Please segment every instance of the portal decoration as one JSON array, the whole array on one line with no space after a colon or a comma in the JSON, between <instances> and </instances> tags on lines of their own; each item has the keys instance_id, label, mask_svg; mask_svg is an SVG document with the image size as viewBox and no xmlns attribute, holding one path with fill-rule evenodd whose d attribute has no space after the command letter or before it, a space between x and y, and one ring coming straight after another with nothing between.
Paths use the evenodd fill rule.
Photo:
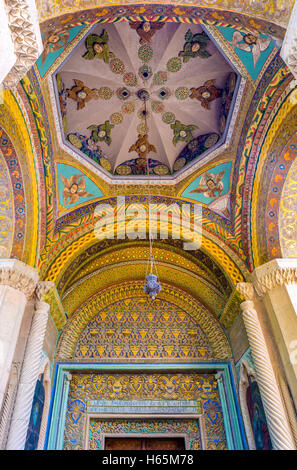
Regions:
<instances>
[{"instance_id":1,"label":"portal decoration","mask_svg":"<svg viewBox=\"0 0 297 470\"><path fill-rule=\"evenodd\" d=\"M87 420L87 414L92 410L91 403L107 404L115 409L129 407L129 418L90 418L90 430L88 446L91 450L103 450L104 435L120 434L126 437L131 437L137 433L145 433L149 437L170 434L185 434L187 448L194 450L202 448L200 421L199 417L183 418L182 413L178 419L167 417L158 414L154 419L154 405L158 404L165 413L167 406L176 401L178 410L182 404L200 403L196 414L202 416L204 421L205 449L227 449L222 412L217 383L213 374L179 373L164 373L117 373L113 374L101 373L74 373L70 384L67 408L63 448L69 450L84 449L84 432ZM133 414L137 415L137 409L144 406L144 402L148 417L134 418Z\"/></svg>"}]
</instances>

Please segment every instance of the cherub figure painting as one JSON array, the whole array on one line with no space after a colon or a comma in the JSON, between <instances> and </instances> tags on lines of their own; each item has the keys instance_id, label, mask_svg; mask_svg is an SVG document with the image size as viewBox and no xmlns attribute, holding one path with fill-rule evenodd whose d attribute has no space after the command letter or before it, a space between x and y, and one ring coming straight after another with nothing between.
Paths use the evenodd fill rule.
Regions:
<instances>
[{"instance_id":1,"label":"cherub figure painting","mask_svg":"<svg viewBox=\"0 0 297 470\"><path fill-rule=\"evenodd\" d=\"M44 64L47 57L50 52L54 52L60 49L66 45L69 39L69 32L67 28L66 27L62 27L58 29L46 32L44 37L43 38L43 44L44 48L41 57L42 64Z\"/></svg>"},{"instance_id":2,"label":"cherub figure painting","mask_svg":"<svg viewBox=\"0 0 297 470\"><path fill-rule=\"evenodd\" d=\"M161 29L164 25L166 23L156 22L142 21L144 22L133 22L129 23L131 28L135 30L140 38L139 42L141 45L146 44L146 43L151 44L152 40L152 38L156 32L156 31Z\"/></svg>"},{"instance_id":3,"label":"cherub figure painting","mask_svg":"<svg viewBox=\"0 0 297 470\"><path fill-rule=\"evenodd\" d=\"M252 53L254 66L255 68L262 52L268 48L271 41L271 37L265 37L261 36L258 32L249 33L245 34L237 31L233 35L231 45L232 43L233 48L238 48L244 51Z\"/></svg>"},{"instance_id":4,"label":"cherub figure painting","mask_svg":"<svg viewBox=\"0 0 297 470\"><path fill-rule=\"evenodd\" d=\"M224 189L224 184L222 180L225 174L226 168L217 174L211 173L205 173L201 178L199 182L199 186L189 192L192 193L203 193L204 196L208 198L216 198L220 197Z\"/></svg>"},{"instance_id":5,"label":"cherub figure painting","mask_svg":"<svg viewBox=\"0 0 297 470\"><path fill-rule=\"evenodd\" d=\"M64 186L63 193L63 200L65 204L71 204L75 203L79 201L80 197L88 197L93 195L86 191L86 183L83 175L79 174L73 175L69 178L67 178L61 174L61 178Z\"/></svg>"}]
</instances>

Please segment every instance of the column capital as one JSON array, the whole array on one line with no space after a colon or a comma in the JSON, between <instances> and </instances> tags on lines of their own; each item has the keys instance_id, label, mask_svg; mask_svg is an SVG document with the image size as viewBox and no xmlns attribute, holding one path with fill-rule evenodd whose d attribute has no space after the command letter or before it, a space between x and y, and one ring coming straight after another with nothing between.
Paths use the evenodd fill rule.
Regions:
<instances>
[{"instance_id":1,"label":"column capital","mask_svg":"<svg viewBox=\"0 0 297 470\"><path fill-rule=\"evenodd\" d=\"M0 285L7 285L11 287L24 293L28 300L33 298L35 291L39 281L39 276L37 272L33 267L29 266L22 262L18 260L14 259L2 259L0 262Z\"/></svg>"},{"instance_id":2,"label":"column capital","mask_svg":"<svg viewBox=\"0 0 297 470\"><path fill-rule=\"evenodd\" d=\"M264 295L269 291L276 287L281 286L285 284L297 283L297 258L292 258L284 259L275 259L256 268L253 273L252 276L253 285L257 294L260 296Z\"/></svg>"},{"instance_id":3,"label":"column capital","mask_svg":"<svg viewBox=\"0 0 297 470\"><path fill-rule=\"evenodd\" d=\"M241 282L236 285L236 289L242 296L246 301L253 300L255 297L255 291L252 283L248 282Z\"/></svg>"}]
</instances>

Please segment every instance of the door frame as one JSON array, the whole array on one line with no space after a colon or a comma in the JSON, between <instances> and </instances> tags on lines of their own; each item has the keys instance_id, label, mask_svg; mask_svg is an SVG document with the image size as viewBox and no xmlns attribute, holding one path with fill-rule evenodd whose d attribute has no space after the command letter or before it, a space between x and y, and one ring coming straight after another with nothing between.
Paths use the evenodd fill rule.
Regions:
<instances>
[{"instance_id":1,"label":"door frame","mask_svg":"<svg viewBox=\"0 0 297 470\"><path fill-rule=\"evenodd\" d=\"M71 373L87 370L91 372L112 373L157 371L168 372L183 372L188 371L205 373L205 371L211 371L216 374L218 381L218 385L228 450L244 450L248 449L242 418L239 405L233 375L231 362L192 363L111 363L73 362L56 363L48 421L44 450L63 450L63 445L68 396L71 377Z\"/></svg>"}]
</instances>

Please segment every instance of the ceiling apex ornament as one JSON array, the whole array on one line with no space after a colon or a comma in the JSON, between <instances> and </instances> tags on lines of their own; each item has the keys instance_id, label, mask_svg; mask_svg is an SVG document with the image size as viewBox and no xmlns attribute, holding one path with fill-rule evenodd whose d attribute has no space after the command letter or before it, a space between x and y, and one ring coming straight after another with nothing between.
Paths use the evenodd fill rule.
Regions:
<instances>
[{"instance_id":1,"label":"ceiling apex ornament","mask_svg":"<svg viewBox=\"0 0 297 470\"><path fill-rule=\"evenodd\" d=\"M136 30L137 33L140 38L139 43L142 45L148 43L146 44L151 44L152 40L152 38L157 30L159 30L163 27L165 23L158 22L154 22L145 21L141 22L130 22L129 24L132 29Z\"/></svg>"},{"instance_id":2,"label":"ceiling apex ornament","mask_svg":"<svg viewBox=\"0 0 297 470\"><path fill-rule=\"evenodd\" d=\"M186 63L192 58L200 57L201 58L208 58L212 55L206 50L206 48L209 42L209 38L206 33L202 32L202 33L193 34L189 28L185 36L185 43L182 51L179 52L178 56L183 58L183 62Z\"/></svg>"},{"instance_id":3,"label":"ceiling apex ornament","mask_svg":"<svg viewBox=\"0 0 297 470\"><path fill-rule=\"evenodd\" d=\"M178 142L190 142L193 138L192 132L196 129L198 129L198 126L194 125L189 125L187 126L181 123L180 121L176 120L174 124L171 124L171 128L174 132L173 142L174 146L176 146Z\"/></svg>"},{"instance_id":4,"label":"ceiling apex ornament","mask_svg":"<svg viewBox=\"0 0 297 470\"><path fill-rule=\"evenodd\" d=\"M91 134L91 139L96 143L99 141L104 142L108 145L110 145L112 141L110 134L111 134L111 129L115 127L115 126L108 121L104 121L106 122L104 124L96 125L92 125L87 128L92 131Z\"/></svg>"},{"instance_id":5,"label":"ceiling apex ornament","mask_svg":"<svg viewBox=\"0 0 297 470\"><path fill-rule=\"evenodd\" d=\"M142 135L139 134L136 143L132 145L129 149L129 152L136 151L139 157L146 158L149 152L155 152L156 154L156 147L148 142L148 134Z\"/></svg>"},{"instance_id":6,"label":"ceiling apex ornament","mask_svg":"<svg viewBox=\"0 0 297 470\"><path fill-rule=\"evenodd\" d=\"M99 90L95 89L91 89L85 86L84 82L80 80L74 79L75 84L71 89L67 89L68 97L76 101L78 110L84 108L86 103L92 99L98 99L99 97Z\"/></svg>"},{"instance_id":7,"label":"ceiling apex ornament","mask_svg":"<svg viewBox=\"0 0 297 470\"><path fill-rule=\"evenodd\" d=\"M204 85L197 88L191 88L190 91L191 92L190 97L192 99L197 99L205 109L210 109L210 103L221 96L222 94L222 90L217 88L214 84L215 83L215 79L211 80L209 80L204 83Z\"/></svg>"},{"instance_id":8,"label":"ceiling apex ornament","mask_svg":"<svg viewBox=\"0 0 297 470\"><path fill-rule=\"evenodd\" d=\"M96 34L90 34L87 38L85 42L87 51L83 56L84 59L89 60L93 60L94 58L101 59L108 64L110 59L115 57L114 53L110 52L108 43L109 39L108 33L104 29L100 36Z\"/></svg>"}]
</instances>

